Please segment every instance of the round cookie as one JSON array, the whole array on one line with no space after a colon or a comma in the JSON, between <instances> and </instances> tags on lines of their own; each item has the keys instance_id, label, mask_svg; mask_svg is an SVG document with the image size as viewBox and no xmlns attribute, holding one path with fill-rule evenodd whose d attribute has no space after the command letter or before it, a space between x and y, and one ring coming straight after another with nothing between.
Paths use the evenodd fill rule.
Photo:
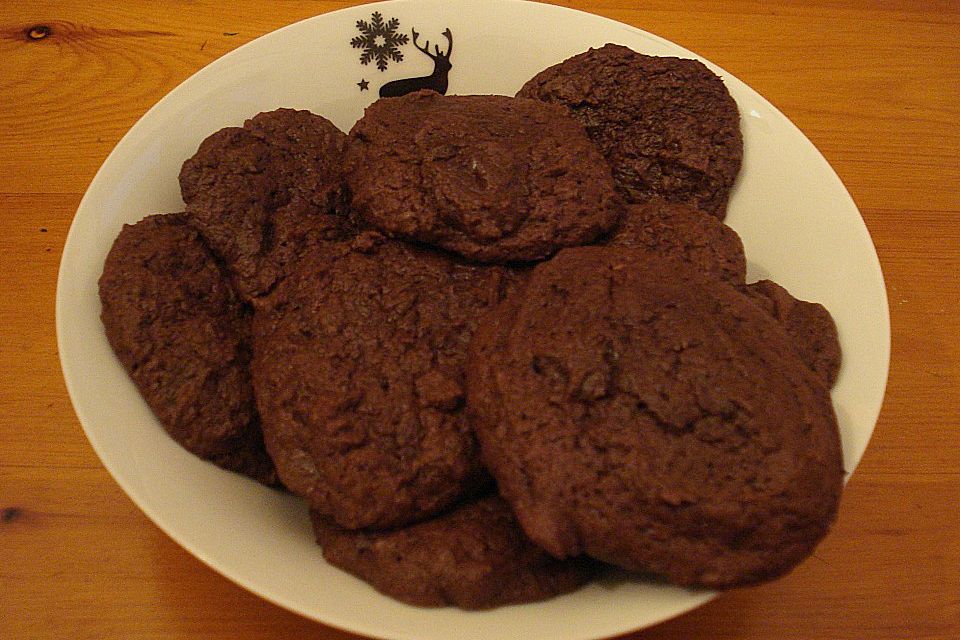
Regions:
<instances>
[{"instance_id":1,"label":"round cookie","mask_svg":"<svg viewBox=\"0 0 960 640\"><path fill-rule=\"evenodd\" d=\"M431 520L400 529L384 532L345 531L332 526L315 512L311 512L316 537L328 562L362 579L384 594L413 605L435 607L451 605L465 609L482 609L541 600L574 590L599 573L599 564L584 558L559 561L534 545L524 536L508 506L497 496L488 496L456 508Z\"/></svg>"},{"instance_id":2,"label":"round cookie","mask_svg":"<svg viewBox=\"0 0 960 640\"><path fill-rule=\"evenodd\" d=\"M813 372L817 374L829 388L835 384L842 362L842 355L837 328L828 310L820 304L795 299L789 292L779 285L769 280L763 280L743 286L741 290L779 322L787 333L793 338L795 346L801 358Z\"/></svg>"},{"instance_id":3,"label":"round cookie","mask_svg":"<svg viewBox=\"0 0 960 640\"><path fill-rule=\"evenodd\" d=\"M575 118L585 126L590 137L600 148L612 167L614 178L621 193L631 203L644 203L655 197L688 204L723 219L730 193L742 162L743 147L738 108L720 78L697 60L643 55L620 45L608 44L598 49L591 49L546 69L527 82L516 95L568 106Z\"/></svg>"},{"instance_id":4,"label":"round cookie","mask_svg":"<svg viewBox=\"0 0 960 640\"><path fill-rule=\"evenodd\" d=\"M429 517L490 480L480 465L476 442L463 414L465 353L479 315L499 301L512 276L505 268L462 264L449 257L365 232L352 243L341 243L331 254L315 253L302 260L255 314L253 376L267 444L283 481L293 492L305 497L312 507L344 528L393 527Z\"/></svg>"},{"instance_id":5,"label":"round cookie","mask_svg":"<svg viewBox=\"0 0 960 640\"><path fill-rule=\"evenodd\" d=\"M582 128L564 108L535 101L501 96L445 96L422 90L402 97L381 99L369 107L351 131L348 158L352 208L367 224L392 236L428 243L460 254L474 261L492 262L529 261L547 257L560 248L590 242L613 227L621 212L609 168Z\"/></svg>"},{"instance_id":6,"label":"round cookie","mask_svg":"<svg viewBox=\"0 0 960 640\"><path fill-rule=\"evenodd\" d=\"M196 154L183 164L179 177L182 195L193 225L199 229L211 248L228 266L235 276L238 289L246 300L253 300L268 293L284 275L288 263L320 242L342 238L350 234L349 224L342 212L345 198L342 162L346 144L346 135L324 118L305 111L279 109L259 114L241 127L228 127L213 134L203 141Z\"/></svg>"},{"instance_id":7,"label":"round cookie","mask_svg":"<svg viewBox=\"0 0 960 640\"><path fill-rule=\"evenodd\" d=\"M585 554L628 569L661 574L674 584L724 588L770 579L789 570L811 552L835 518L843 476L838 428L827 389L798 357L792 341L775 320L728 284L703 276L682 262L649 259L650 253L623 248L585 247L566 250L534 269L528 284L488 315L475 335L468 370L468 407L487 465L530 539L560 559Z\"/></svg>"},{"instance_id":8,"label":"round cookie","mask_svg":"<svg viewBox=\"0 0 960 640\"><path fill-rule=\"evenodd\" d=\"M715 217L686 205L671 203L658 199L644 205L628 205L620 224L606 241L605 245L641 248L658 255L687 261L702 273L736 285L743 285L746 277L746 261L743 244L738 234Z\"/></svg>"},{"instance_id":9,"label":"round cookie","mask_svg":"<svg viewBox=\"0 0 960 640\"><path fill-rule=\"evenodd\" d=\"M109 251L99 283L103 325L111 347L166 431L187 450L224 468L242 473L269 485L277 482L274 467L265 450L248 369L250 354L250 314L233 289L228 278L183 214L153 215L133 225L125 225Z\"/></svg>"}]
</instances>

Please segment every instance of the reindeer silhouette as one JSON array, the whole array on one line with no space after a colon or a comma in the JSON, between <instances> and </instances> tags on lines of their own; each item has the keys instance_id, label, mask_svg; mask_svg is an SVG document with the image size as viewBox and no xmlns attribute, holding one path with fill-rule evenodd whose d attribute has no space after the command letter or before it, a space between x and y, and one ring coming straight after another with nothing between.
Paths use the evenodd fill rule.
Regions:
<instances>
[{"instance_id":1,"label":"reindeer silhouette","mask_svg":"<svg viewBox=\"0 0 960 640\"><path fill-rule=\"evenodd\" d=\"M420 47L417 43L418 33L412 28L413 42L414 46L434 61L434 71L427 76L400 79L386 83L379 90L380 97L398 97L422 89L429 89L441 94L445 94L448 86L448 74L452 67L450 60L452 49L452 33L448 27L442 34L448 40L448 48L445 53L441 53L438 45L434 45L435 54L430 53L430 43L427 39L425 47Z\"/></svg>"}]
</instances>

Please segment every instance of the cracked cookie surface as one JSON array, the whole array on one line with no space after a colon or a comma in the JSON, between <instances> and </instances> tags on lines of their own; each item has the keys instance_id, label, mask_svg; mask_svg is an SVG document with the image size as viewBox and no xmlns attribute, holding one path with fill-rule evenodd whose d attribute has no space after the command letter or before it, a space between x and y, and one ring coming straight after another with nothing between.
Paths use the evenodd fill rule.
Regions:
<instances>
[{"instance_id":1,"label":"cracked cookie surface","mask_svg":"<svg viewBox=\"0 0 960 640\"><path fill-rule=\"evenodd\" d=\"M304 110L278 109L259 114L239 127L228 127L214 133L203 141L195 155L184 162L179 177L181 191L191 222L201 233L211 248L230 268L242 296L250 302L268 293L284 275L287 266L304 253L321 243L350 235L349 225L342 211L345 197L342 162L347 136L324 118Z\"/></svg>"},{"instance_id":2,"label":"cracked cookie surface","mask_svg":"<svg viewBox=\"0 0 960 640\"><path fill-rule=\"evenodd\" d=\"M516 95L566 106L586 128L589 136L600 148L610 164L619 190L628 202L642 204L655 197L688 204L723 219L730 193L742 162L743 146L738 107L720 78L698 60L643 55L621 45L608 44L572 57L539 73L525 84Z\"/></svg>"},{"instance_id":3,"label":"cracked cookie surface","mask_svg":"<svg viewBox=\"0 0 960 640\"><path fill-rule=\"evenodd\" d=\"M742 241L735 231L715 217L687 205L671 203L658 199L644 205L628 205L620 224L604 243L608 246L616 246L641 248L663 257L684 260L705 274L735 285L743 285L746 277L746 259Z\"/></svg>"},{"instance_id":4,"label":"cracked cookie surface","mask_svg":"<svg viewBox=\"0 0 960 640\"><path fill-rule=\"evenodd\" d=\"M235 291L225 270L218 264L184 214L151 215L134 225L125 225L108 254L99 283L103 323L110 345L165 430L187 450L224 468L246 474L268 485L277 483L274 465L265 450L249 374L251 314Z\"/></svg>"},{"instance_id":5,"label":"cracked cookie surface","mask_svg":"<svg viewBox=\"0 0 960 640\"><path fill-rule=\"evenodd\" d=\"M842 354L837 327L828 310L821 304L797 299L783 287L769 280L761 280L744 286L741 290L756 303L778 321L792 338L801 358L830 388L834 385L838 377L842 363Z\"/></svg>"},{"instance_id":6,"label":"cracked cookie surface","mask_svg":"<svg viewBox=\"0 0 960 640\"><path fill-rule=\"evenodd\" d=\"M316 537L328 562L368 582L381 592L408 603L420 606L455 606L466 609L480 609L540 600L573 590L599 573L599 564L584 558L557 560L529 541L521 530L507 504L497 496L488 496L459 506L433 519L404 528L383 532L344 531L330 525L315 512L311 513Z\"/></svg>"},{"instance_id":7,"label":"cracked cookie surface","mask_svg":"<svg viewBox=\"0 0 960 640\"><path fill-rule=\"evenodd\" d=\"M589 243L614 226L622 211L608 166L583 129L563 107L504 96L442 96L427 90L401 97L382 99L371 105L350 132L348 180L353 193L352 208L368 224L392 236L428 243L460 254L474 261L499 263L543 259L563 247Z\"/></svg>"},{"instance_id":8,"label":"cracked cookie surface","mask_svg":"<svg viewBox=\"0 0 960 640\"><path fill-rule=\"evenodd\" d=\"M704 277L684 263L650 259L648 252L624 248L584 247L565 250L534 270L529 282L487 316L475 335L468 372L469 406L484 460L529 538L559 558L585 554L631 570L652 572L678 584L722 588L761 581L784 573L811 552L836 515L843 475L838 429L826 386L799 358L791 339L770 315L724 282Z\"/></svg>"},{"instance_id":9,"label":"cracked cookie surface","mask_svg":"<svg viewBox=\"0 0 960 640\"><path fill-rule=\"evenodd\" d=\"M466 349L480 315L500 300L513 274L504 268L469 265L442 254L366 233L354 240L304 258L255 313L253 376L267 444L283 481L292 491L305 497L312 507L344 528L394 527L428 517L490 480L480 465L476 442L463 414Z\"/></svg>"}]
</instances>

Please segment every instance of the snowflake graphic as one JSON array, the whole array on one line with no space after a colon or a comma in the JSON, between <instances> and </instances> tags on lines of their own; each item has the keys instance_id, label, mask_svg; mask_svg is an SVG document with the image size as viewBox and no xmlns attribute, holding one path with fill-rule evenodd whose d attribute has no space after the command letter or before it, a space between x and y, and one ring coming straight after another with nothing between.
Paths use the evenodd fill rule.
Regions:
<instances>
[{"instance_id":1,"label":"snowflake graphic","mask_svg":"<svg viewBox=\"0 0 960 640\"><path fill-rule=\"evenodd\" d=\"M410 37L405 34L398 34L396 31L399 26L399 19L393 18L384 23L381 13L373 12L369 23L363 20L358 20L356 25L362 35L354 37L351 41L351 47L364 50L359 59L362 65L366 65L375 60L380 71L385 71L388 65L388 58L398 62L403 61L403 55L397 47L408 43Z\"/></svg>"}]
</instances>

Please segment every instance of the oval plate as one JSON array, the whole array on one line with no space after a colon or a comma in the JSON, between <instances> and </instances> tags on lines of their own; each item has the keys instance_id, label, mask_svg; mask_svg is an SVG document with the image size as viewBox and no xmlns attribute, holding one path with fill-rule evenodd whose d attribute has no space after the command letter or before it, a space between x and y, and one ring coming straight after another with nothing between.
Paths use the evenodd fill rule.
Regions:
<instances>
[{"instance_id":1,"label":"oval plate","mask_svg":"<svg viewBox=\"0 0 960 640\"><path fill-rule=\"evenodd\" d=\"M347 132L387 81L432 74L435 62L413 47L410 29L446 50L445 28L454 39L448 93L515 93L535 72L591 47L613 41L651 55L698 56L658 37L607 19L554 6L510 0L464 2L399 0L341 10L299 22L250 42L199 71L163 98L132 127L105 161L80 204L63 252L57 292L58 342L66 384L79 419L102 462L135 503L173 539L212 568L251 591L287 609L334 626L372 636L401 639L502 638L569 640L604 637L655 624L706 602L713 593L675 588L629 578L608 579L549 601L480 612L410 607L380 595L362 582L326 564L313 540L304 504L196 459L167 437L112 354L100 322L97 283L107 252L122 226L152 213L182 210L177 177L181 164L211 132L278 106L307 109L325 116ZM744 165L730 203L727 222L740 233L746 248L750 279L771 277L800 298L822 302L832 313L839 327L844 363L833 397L840 424L846 468L852 472L867 445L883 399L889 361L889 318L884 284L876 253L856 206L822 155L785 116L745 84L704 60L723 79L740 107L745 145Z\"/></svg>"}]
</instances>

